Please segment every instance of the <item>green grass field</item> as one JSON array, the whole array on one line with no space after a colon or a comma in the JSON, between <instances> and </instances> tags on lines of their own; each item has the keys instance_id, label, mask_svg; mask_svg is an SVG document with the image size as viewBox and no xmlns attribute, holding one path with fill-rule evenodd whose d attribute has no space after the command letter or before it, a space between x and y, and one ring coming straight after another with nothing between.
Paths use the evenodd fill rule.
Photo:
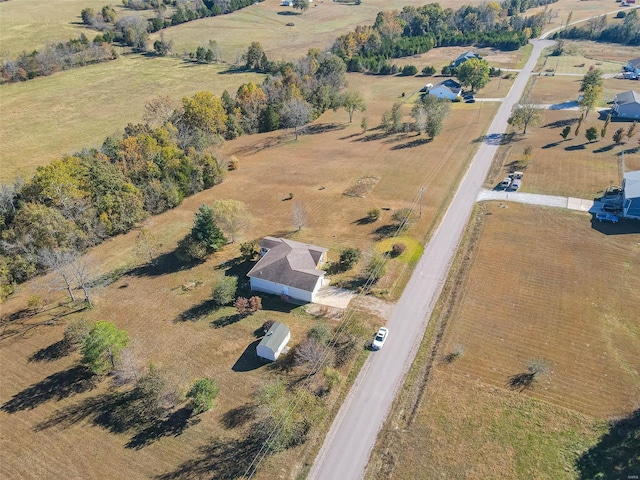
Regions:
<instances>
[{"instance_id":1,"label":"green grass field","mask_svg":"<svg viewBox=\"0 0 640 480\"><path fill-rule=\"evenodd\" d=\"M71 70L55 75L0 87L0 110L4 119L0 124L0 158L2 162L0 181L10 181L20 175L26 178L39 166L65 154L70 154L85 147L99 147L107 136L120 132L129 123L136 123L142 120L145 104L151 99L165 94L177 101L198 91L207 90L219 95L227 88L233 95L241 84L251 81L261 83L264 76L252 73L225 74L225 66L190 64L174 58L148 58L138 55L124 55L114 61Z\"/></svg>"}]
</instances>

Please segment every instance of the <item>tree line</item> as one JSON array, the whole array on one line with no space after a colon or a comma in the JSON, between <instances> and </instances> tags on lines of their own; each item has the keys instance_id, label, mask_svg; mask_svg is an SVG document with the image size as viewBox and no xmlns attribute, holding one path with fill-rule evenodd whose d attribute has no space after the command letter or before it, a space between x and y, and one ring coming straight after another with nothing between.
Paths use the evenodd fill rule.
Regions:
<instances>
[{"instance_id":1,"label":"tree line","mask_svg":"<svg viewBox=\"0 0 640 480\"><path fill-rule=\"evenodd\" d=\"M348 71L378 73L390 71L387 60L423 53L435 47L458 45L473 45L493 47L504 50L514 50L527 43L528 39L539 35L544 25L551 17L552 12L548 11L524 18L516 14L508 15L509 7L495 2L491 2L475 7L466 5L457 10L449 8L443 9L439 4L434 3L420 7L404 7L401 11L395 10L379 12L374 24L370 26L359 26L353 31L337 38L330 50L346 62Z\"/></svg>"},{"instance_id":2,"label":"tree line","mask_svg":"<svg viewBox=\"0 0 640 480\"><path fill-rule=\"evenodd\" d=\"M595 41L604 42L617 43L627 45L640 45L640 19L638 15L638 11L635 9L628 12L619 12L618 17L622 16L623 20L614 24L609 24L605 15L591 19L584 23L584 26L574 26L561 31L555 34L555 38L576 39L587 39Z\"/></svg>"},{"instance_id":3,"label":"tree line","mask_svg":"<svg viewBox=\"0 0 640 480\"><path fill-rule=\"evenodd\" d=\"M312 50L300 61L279 64L276 73L266 78L262 85L250 83L239 86L234 98L226 91L219 97L208 91L198 92L177 102L168 97L157 97L146 105L144 123L127 125L122 134L107 137L99 148L87 148L40 167L30 179L0 186L0 284L3 296L10 294L15 286L51 267L43 252L81 251L111 236L127 232L148 215L154 215L179 205L184 198L222 182L228 169L236 168L235 163L228 163L211 152L224 141L240 135L286 128L293 128L297 135L302 127L328 109L344 108L352 119L354 110L365 110L364 102L358 92L340 92L346 83L346 67L341 59L334 55Z\"/></svg>"}]
</instances>

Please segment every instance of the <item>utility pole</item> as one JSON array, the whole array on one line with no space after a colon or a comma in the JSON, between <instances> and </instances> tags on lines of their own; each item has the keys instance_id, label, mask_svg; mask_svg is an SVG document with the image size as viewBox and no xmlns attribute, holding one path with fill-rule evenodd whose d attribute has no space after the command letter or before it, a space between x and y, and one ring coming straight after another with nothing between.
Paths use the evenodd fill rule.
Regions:
<instances>
[{"instance_id":1,"label":"utility pole","mask_svg":"<svg viewBox=\"0 0 640 480\"><path fill-rule=\"evenodd\" d=\"M422 213L422 204L424 189L424 187L421 187L419 193L419 217L421 217Z\"/></svg>"}]
</instances>

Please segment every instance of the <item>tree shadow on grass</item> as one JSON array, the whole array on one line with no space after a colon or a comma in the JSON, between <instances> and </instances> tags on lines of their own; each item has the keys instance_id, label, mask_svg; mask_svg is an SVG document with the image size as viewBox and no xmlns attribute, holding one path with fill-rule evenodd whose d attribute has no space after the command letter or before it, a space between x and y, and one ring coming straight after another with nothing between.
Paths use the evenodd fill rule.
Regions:
<instances>
[{"instance_id":1,"label":"tree shadow on grass","mask_svg":"<svg viewBox=\"0 0 640 480\"><path fill-rule=\"evenodd\" d=\"M398 230L398 225L394 224L386 224L388 225L383 225L374 230L373 233L377 240L380 240L394 236Z\"/></svg>"},{"instance_id":2,"label":"tree shadow on grass","mask_svg":"<svg viewBox=\"0 0 640 480\"><path fill-rule=\"evenodd\" d=\"M71 351L70 345L63 340L61 340L56 342L33 353L29 358L29 362L49 362L53 361L58 360L68 355Z\"/></svg>"},{"instance_id":3,"label":"tree shadow on grass","mask_svg":"<svg viewBox=\"0 0 640 480\"><path fill-rule=\"evenodd\" d=\"M551 148L556 147L562 143L561 141L557 142L553 142L545 145L540 148L544 149L548 149Z\"/></svg>"},{"instance_id":4,"label":"tree shadow on grass","mask_svg":"<svg viewBox=\"0 0 640 480\"><path fill-rule=\"evenodd\" d=\"M569 146L564 148L566 152L567 151L574 151L585 150L585 144L581 144L579 145Z\"/></svg>"},{"instance_id":5,"label":"tree shadow on grass","mask_svg":"<svg viewBox=\"0 0 640 480\"><path fill-rule=\"evenodd\" d=\"M307 125L305 128L305 133L309 135L320 134L330 131L340 130L344 130L347 126L343 124L331 123L321 123L319 124Z\"/></svg>"},{"instance_id":6,"label":"tree shadow on grass","mask_svg":"<svg viewBox=\"0 0 640 480\"><path fill-rule=\"evenodd\" d=\"M640 474L640 410L639 408L626 417L612 422L610 430L601 438L599 442L584 453L577 459L576 463L581 479L590 479L609 478L624 479L637 478Z\"/></svg>"},{"instance_id":7,"label":"tree shadow on grass","mask_svg":"<svg viewBox=\"0 0 640 480\"><path fill-rule=\"evenodd\" d=\"M514 390L522 391L526 389L532 388L535 378L535 374L530 372L526 372L518 374L509 377L507 383L508 387Z\"/></svg>"},{"instance_id":8,"label":"tree shadow on grass","mask_svg":"<svg viewBox=\"0 0 640 480\"><path fill-rule=\"evenodd\" d=\"M243 426L256 418L257 410L257 406L252 404L247 404L230 410L225 413L222 418L222 422L225 428L232 429Z\"/></svg>"},{"instance_id":9,"label":"tree shadow on grass","mask_svg":"<svg viewBox=\"0 0 640 480\"><path fill-rule=\"evenodd\" d=\"M126 448L134 449L138 450L147 446L164 437L172 436L175 437L180 436L187 428L200 422L199 417L192 417L193 410L189 407L184 407L173 412L164 419L147 427L134 435L126 445Z\"/></svg>"},{"instance_id":10,"label":"tree shadow on grass","mask_svg":"<svg viewBox=\"0 0 640 480\"><path fill-rule=\"evenodd\" d=\"M176 470L157 476L157 480L173 480L189 478L210 478L218 480L232 480L243 477L252 464L254 458L260 451L263 445L263 439L250 435L246 438L240 439L229 439L217 438L212 440L210 444L199 449L200 457L186 462L179 466Z\"/></svg>"},{"instance_id":11,"label":"tree shadow on grass","mask_svg":"<svg viewBox=\"0 0 640 480\"><path fill-rule=\"evenodd\" d=\"M558 128L572 125L578 122L578 118L572 118L570 119L565 119L559 120L545 124L542 128Z\"/></svg>"},{"instance_id":12,"label":"tree shadow on grass","mask_svg":"<svg viewBox=\"0 0 640 480\"><path fill-rule=\"evenodd\" d=\"M76 366L66 370L55 373L41 381L32 385L18 393L11 399L3 404L0 409L8 413L15 413L19 411L33 409L44 403L53 400L59 401L68 397L88 391L93 389L96 385L94 376L85 366Z\"/></svg>"},{"instance_id":13,"label":"tree shadow on grass","mask_svg":"<svg viewBox=\"0 0 640 480\"><path fill-rule=\"evenodd\" d=\"M607 152L611 150L615 147L615 144L611 144L599 148L595 150L594 149L594 153L602 153Z\"/></svg>"},{"instance_id":14,"label":"tree shadow on grass","mask_svg":"<svg viewBox=\"0 0 640 480\"><path fill-rule=\"evenodd\" d=\"M391 150L399 150L409 148L414 148L431 142L431 139L427 138L420 138L408 142L391 147Z\"/></svg>"},{"instance_id":15,"label":"tree shadow on grass","mask_svg":"<svg viewBox=\"0 0 640 480\"><path fill-rule=\"evenodd\" d=\"M238 322L246 317L246 315L236 314L231 315L227 315L215 320L211 322L211 326L216 329L225 327L233 324Z\"/></svg>"},{"instance_id":16,"label":"tree shadow on grass","mask_svg":"<svg viewBox=\"0 0 640 480\"><path fill-rule=\"evenodd\" d=\"M185 311L179 314L174 321L174 323L184 322L189 321L197 321L205 317L214 311L218 309L218 305L212 300L210 299L202 302L198 304L193 306Z\"/></svg>"},{"instance_id":17,"label":"tree shadow on grass","mask_svg":"<svg viewBox=\"0 0 640 480\"><path fill-rule=\"evenodd\" d=\"M354 142L366 142L383 140L383 139L387 138L389 134L385 133L387 132L382 131L382 132L373 133L369 134L365 134L359 137L352 140Z\"/></svg>"},{"instance_id":18,"label":"tree shadow on grass","mask_svg":"<svg viewBox=\"0 0 640 480\"><path fill-rule=\"evenodd\" d=\"M255 370L265 365L268 362L258 357L256 349L261 340L257 340L248 345L247 347L231 368L236 372L246 372Z\"/></svg>"},{"instance_id":19,"label":"tree shadow on grass","mask_svg":"<svg viewBox=\"0 0 640 480\"><path fill-rule=\"evenodd\" d=\"M190 268L203 262L194 261L185 263L185 262L179 259L175 251L173 251L158 256L151 262L131 270L129 273L136 276L149 276L154 277L178 272L179 271Z\"/></svg>"}]
</instances>

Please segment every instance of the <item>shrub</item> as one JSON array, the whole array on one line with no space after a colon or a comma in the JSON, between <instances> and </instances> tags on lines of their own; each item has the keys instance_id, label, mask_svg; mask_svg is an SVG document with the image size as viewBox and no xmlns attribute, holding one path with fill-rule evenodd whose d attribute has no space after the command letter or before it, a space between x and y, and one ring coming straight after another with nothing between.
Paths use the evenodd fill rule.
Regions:
<instances>
[{"instance_id":1,"label":"shrub","mask_svg":"<svg viewBox=\"0 0 640 480\"><path fill-rule=\"evenodd\" d=\"M377 208L373 208L367 212L367 219L370 221L376 221L380 218L381 214L381 209Z\"/></svg>"},{"instance_id":2,"label":"shrub","mask_svg":"<svg viewBox=\"0 0 640 480\"><path fill-rule=\"evenodd\" d=\"M417 74L418 72L418 68L413 65L406 65L402 68L401 72L403 76L412 76Z\"/></svg>"},{"instance_id":3,"label":"shrub","mask_svg":"<svg viewBox=\"0 0 640 480\"><path fill-rule=\"evenodd\" d=\"M386 271L386 262L384 258L380 255L374 254L365 268L364 274L374 282L376 282L385 275Z\"/></svg>"},{"instance_id":4,"label":"shrub","mask_svg":"<svg viewBox=\"0 0 640 480\"><path fill-rule=\"evenodd\" d=\"M346 270L353 268L359 260L361 256L361 251L356 248L350 247L343 249L340 255L339 262L342 267Z\"/></svg>"},{"instance_id":5,"label":"shrub","mask_svg":"<svg viewBox=\"0 0 640 480\"><path fill-rule=\"evenodd\" d=\"M193 411L197 414L201 413L210 409L213 407L215 398L219 395L219 388L215 380L208 378L203 378L196 381L190 390L187 394L187 397L191 399L193 407Z\"/></svg>"},{"instance_id":6,"label":"shrub","mask_svg":"<svg viewBox=\"0 0 640 480\"><path fill-rule=\"evenodd\" d=\"M329 329L326 324L322 323L318 323L307 332L307 338L316 340L322 344L327 344L331 337L331 333Z\"/></svg>"},{"instance_id":7,"label":"shrub","mask_svg":"<svg viewBox=\"0 0 640 480\"><path fill-rule=\"evenodd\" d=\"M228 162L228 170L230 171L237 170L239 166L239 160L237 159L238 158L234 156L230 158Z\"/></svg>"},{"instance_id":8,"label":"shrub","mask_svg":"<svg viewBox=\"0 0 640 480\"><path fill-rule=\"evenodd\" d=\"M226 276L219 279L214 285L212 291L212 299L215 304L219 306L227 305L233 302L237 288L238 282L238 278L234 276Z\"/></svg>"},{"instance_id":9,"label":"shrub","mask_svg":"<svg viewBox=\"0 0 640 480\"><path fill-rule=\"evenodd\" d=\"M436 71L435 67L431 66L425 66L422 70L422 74L426 76L430 76L435 75Z\"/></svg>"},{"instance_id":10,"label":"shrub","mask_svg":"<svg viewBox=\"0 0 640 480\"><path fill-rule=\"evenodd\" d=\"M69 350L74 350L84 342L88 335L91 327L88 321L81 319L69 323L65 329L63 335L63 341Z\"/></svg>"},{"instance_id":11,"label":"shrub","mask_svg":"<svg viewBox=\"0 0 640 480\"><path fill-rule=\"evenodd\" d=\"M415 216L413 212L410 208L402 208L395 211L392 216L392 219L396 224L409 226L415 219Z\"/></svg>"},{"instance_id":12,"label":"shrub","mask_svg":"<svg viewBox=\"0 0 640 480\"><path fill-rule=\"evenodd\" d=\"M325 378L326 382L326 387L329 392L335 387L339 385L342 381L342 377L339 371L333 368L329 367L324 367L323 374Z\"/></svg>"},{"instance_id":13,"label":"shrub","mask_svg":"<svg viewBox=\"0 0 640 480\"><path fill-rule=\"evenodd\" d=\"M276 322L273 320L266 320L261 327L265 334L266 334L273 325Z\"/></svg>"},{"instance_id":14,"label":"shrub","mask_svg":"<svg viewBox=\"0 0 640 480\"><path fill-rule=\"evenodd\" d=\"M240 244L240 252L242 257L245 261L249 260L253 260L258 253L256 243L254 242L244 242Z\"/></svg>"},{"instance_id":15,"label":"shrub","mask_svg":"<svg viewBox=\"0 0 640 480\"><path fill-rule=\"evenodd\" d=\"M406 249L406 245L402 243L394 243L392 246L392 254L395 258L396 257L402 254Z\"/></svg>"},{"instance_id":16,"label":"shrub","mask_svg":"<svg viewBox=\"0 0 640 480\"><path fill-rule=\"evenodd\" d=\"M616 18L625 18L626 16L626 12L623 11L619 11L616 16Z\"/></svg>"}]
</instances>

